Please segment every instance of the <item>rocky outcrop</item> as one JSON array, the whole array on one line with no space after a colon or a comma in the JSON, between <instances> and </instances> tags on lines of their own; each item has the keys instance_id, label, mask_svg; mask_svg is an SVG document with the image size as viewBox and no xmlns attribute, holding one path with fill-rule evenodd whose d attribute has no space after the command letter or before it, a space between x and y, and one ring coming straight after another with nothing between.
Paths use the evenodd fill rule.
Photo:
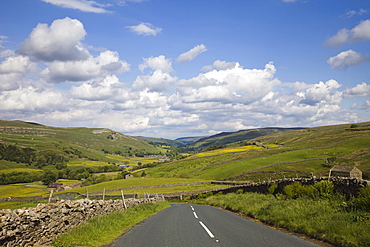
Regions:
<instances>
[{"instance_id":1,"label":"rocky outcrop","mask_svg":"<svg viewBox=\"0 0 370 247\"><path fill-rule=\"evenodd\" d=\"M12 210L6 209L0 210L0 246L21 246L25 247L30 246L42 246L50 244L57 236L68 231L74 227L79 225L85 222L89 219L102 215L108 214L114 211L123 210L144 203L150 203L162 200L161 198L152 198L148 199L129 199L123 200L95 200L95 201L86 199L71 201L61 201L50 204L41 204L34 208Z\"/></svg>"}]
</instances>

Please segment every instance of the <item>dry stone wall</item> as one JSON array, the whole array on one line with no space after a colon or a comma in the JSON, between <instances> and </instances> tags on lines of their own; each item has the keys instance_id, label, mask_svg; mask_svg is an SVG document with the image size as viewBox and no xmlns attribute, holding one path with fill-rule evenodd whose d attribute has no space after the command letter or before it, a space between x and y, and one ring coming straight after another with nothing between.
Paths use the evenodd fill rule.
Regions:
<instances>
[{"instance_id":1,"label":"dry stone wall","mask_svg":"<svg viewBox=\"0 0 370 247\"><path fill-rule=\"evenodd\" d=\"M11 210L7 209L0 210L0 246L21 246L25 247L30 246L46 246L52 242L57 236L68 231L74 227L79 225L85 222L89 219L102 215L108 214L114 211L123 210L144 203L150 203L162 200L162 198L149 198L144 199L109 200L91 200L85 199L73 201L61 201L50 204L40 204L35 208Z\"/></svg>"},{"instance_id":2,"label":"dry stone wall","mask_svg":"<svg viewBox=\"0 0 370 247\"><path fill-rule=\"evenodd\" d=\"M295 178L283 179L271 181L265 181L257 183L238 184L238 182L232 182L228 181L222 182L213 182L211 183L224 184L234 184L234 186L229 188L219 189L206 191L215 194L220 192L224 194L230 193L234 193L241 189L245 192L253 192L265 194L269 194L268 189L274 184L278 185L276 192L283 193L283 190L286 185L290 185L296 182L299 182L303 185L312 185L317 182L324 180L329 180L333 182L334 186L334 190L348 197L357 197L359 193L359 189L366 186L370 186L370 182L366 180L353 178L348 178L336 177L326 178L323 177L319 178ZM191 197L192 199L196 198L199 194L193 194ZM202 192L201 194L207 192Z\"/></svg>"}]
</instances>

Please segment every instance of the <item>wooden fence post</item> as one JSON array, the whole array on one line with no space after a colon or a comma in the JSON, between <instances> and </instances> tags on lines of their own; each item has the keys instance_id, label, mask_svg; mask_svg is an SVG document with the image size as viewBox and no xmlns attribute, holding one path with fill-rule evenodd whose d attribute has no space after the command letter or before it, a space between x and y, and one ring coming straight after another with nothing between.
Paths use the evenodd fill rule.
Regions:
<instances>
[{"instance_id":1,"label":"wooden fence post","mask_svg":"<svg viewBox=\"0 0 370 247\"><path fill-rule=\"evenodd\" d=\"M105 198L105 191L106 191L104 187L103 194L103 199L102 199L104 202Z\"/></svg>"},{"instance_id":2,"label":"wooden fence post","mask_svg":"<svg viewBox=\"0 0 370 247\"><path fill-rule=\"evenodd\" d=\"M52 197L54 189L51 189L51 191L49 197L48 204L52 203L51 202Z\"/></svg>"},{"instance_id":3,"label":"wooden fence post","mask_svg":"<svg viewBox=\"0 0 370 247\"><path fill-rule=\"evenodd\" d=\"M123 191L122 189L121 192L123 204L125 208L126 209L127 209L127 205L126 205Z\"/></svg>"},{"instance_id":4,"label":"wooden fence post","mask_svg":"<svg viewBox=\"0 0 370 247\"><path fill-rule=\"evenodd\" d=\"M86 199L89 199L88 189L89 188L85 187L86 191Z\"/></svg>"}]
</instances>

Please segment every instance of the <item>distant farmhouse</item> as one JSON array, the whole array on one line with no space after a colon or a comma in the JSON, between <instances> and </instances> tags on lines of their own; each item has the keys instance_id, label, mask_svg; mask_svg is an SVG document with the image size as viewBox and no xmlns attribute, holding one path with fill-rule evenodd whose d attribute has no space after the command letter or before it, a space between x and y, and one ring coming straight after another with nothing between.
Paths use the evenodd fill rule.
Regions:
<instances>
[{"instance_id":1,"label":"distant farmhouse","mask_svg":"<svg viewBox=\"0 0 370 247\"><path fill-rule=\"evenodd\" d=\"M351 167L339 166L335 165L331 170L330 168L329 177L348 177L362 179L362 171L355 167Z\"/></svg>"},{"instance_id":2,"label":"distant farmhouse","mask_svg":"<svg viewBox=\"0 0 370 247\"><path fill-rule=\"evenodd\" d=\"M133 174L129 173L127 173L124 175L124 179L129 179L134 177Z\"/></svg>"}]
</instances>

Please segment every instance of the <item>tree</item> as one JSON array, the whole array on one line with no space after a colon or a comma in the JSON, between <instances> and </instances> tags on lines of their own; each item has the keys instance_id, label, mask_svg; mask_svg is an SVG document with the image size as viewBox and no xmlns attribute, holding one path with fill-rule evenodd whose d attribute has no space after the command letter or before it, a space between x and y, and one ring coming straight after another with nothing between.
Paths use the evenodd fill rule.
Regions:
<instances>
[{"instance_id":1,"label":"tree","mask_svg":"<svg viewBox=\"0 0 370 247\"><path fill-rule=\"evenodd\" d=\"M55 183L57 179L57 177L53 172L47 171L46 173L45 171L44 177L43 175L42 181L44 185L48 185L52 183Z\"/></svg>"}]
</instances>

